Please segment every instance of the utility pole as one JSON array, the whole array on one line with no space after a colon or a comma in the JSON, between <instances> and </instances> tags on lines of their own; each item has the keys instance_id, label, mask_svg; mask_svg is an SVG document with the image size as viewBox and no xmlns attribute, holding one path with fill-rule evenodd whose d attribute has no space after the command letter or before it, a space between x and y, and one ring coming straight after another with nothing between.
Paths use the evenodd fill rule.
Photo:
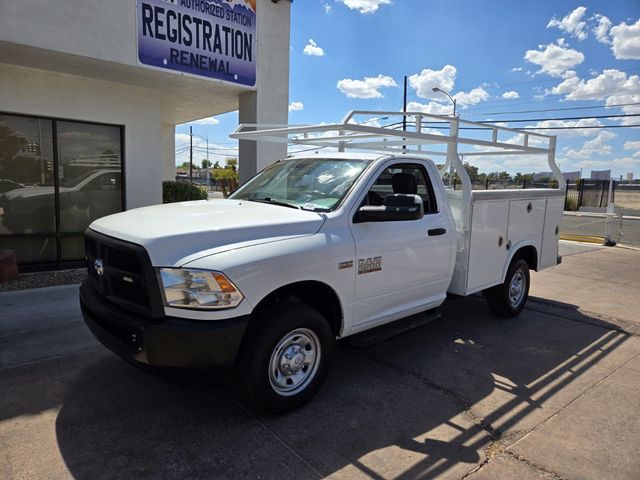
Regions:
<instances>
[{"instance_id":1,"label":"utility pole","mask_svg":"<svg viewBox=\"0 0 640 480\"><path fill-rule=\"evenodd\" d=\"M192 126L190 126L190 152L189 173L189 182L192 183L192 177L193 157L193 140Z\"/></svg>"},{"instance_id":2,"label":"utility pole","mask_svg":"<svg viewBox=\"0 0 640 480\"><path fill-rule=\"evenodd\" d=\"M406 114L407 108L407 77L405 74L404 79L404 84L403 105L403 112L405 112ZM406 116L407 115L403 116L403 131L406 131Z\"/></svg>"}]
</instances>

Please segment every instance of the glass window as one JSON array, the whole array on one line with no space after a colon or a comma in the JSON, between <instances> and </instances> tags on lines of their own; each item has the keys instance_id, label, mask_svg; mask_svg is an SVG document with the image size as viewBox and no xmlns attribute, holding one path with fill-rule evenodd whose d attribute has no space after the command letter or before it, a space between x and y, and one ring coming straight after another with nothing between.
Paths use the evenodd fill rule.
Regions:
<instances>
[{"instance_id":1,"label":"glass window","mask_svg":"<svg viewBox=\"0 0 640 480\"><path fill-rule=\"evenodd\" d=\"M421 165L415 164L398 164L386 168L380 175L370 190L365 200L365 204L382 206L386 195L391 194L418 194L423 200L425 214L434 213L438 211L432 186L428 176L425 170Z\"/></svg>"},{"instance_id":2,"label":"glass window","mask_svg":"<svg viewBox=\"0 0 640 480\"><path fill-rule=\"evenodd\" d=\"M122 210L121 153L121 131L119 127L72 122L57 121L58 156L58 171L60 198L60 232L78 234L74 236L65 235L62 239L63 260L83 259L84 255L82 236L83 232L93 220Z\"/></svg>"},{"instance_id":3,"label":"glass window","mask_svg":"<svg viewBox=\"0 0 640 480\"><path fill-rule=\"evenodd\" d=\"M52 121L35 118L0 114L0 249L15 249L19 263L56 261L54 163L52 127Z\"/></svg>"},{"instance_id":4,"label":"glass window","mask_svg":"<svg viewBox=\"0 0 640 480\"><path fill-rule=\"evenodd\" d=\"M353 160L318 158L301 158L278 162L267 168L233 194L229 198L288 205L293 207L317 211L328 211L334 209L344 197L365 168L369 162L364 160Z\"/></svg>"},{"instance_id":5,"label":"glass window","mask_svg":"<svg viewBox=\"0 0 640 480\"><path fill-rule=\"evenodd\" d=\"M84 259L83 232L93 220L122 210L122 172L121 127L61 121L5 114L0 114L0 249L15 249L19 264L42 263L70 260ZM57 134L57 153L54 149L54 130Z\"/></svg>"}]
</instances>

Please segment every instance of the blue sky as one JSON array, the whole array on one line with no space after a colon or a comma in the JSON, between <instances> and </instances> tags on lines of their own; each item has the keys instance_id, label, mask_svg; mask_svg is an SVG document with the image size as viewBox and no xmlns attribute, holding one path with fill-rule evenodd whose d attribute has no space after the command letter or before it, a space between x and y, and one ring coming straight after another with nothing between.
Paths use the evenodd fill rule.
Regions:
<instances>
[{"instance_id":1,"label":"blue sky","mask_svg":"<svg viewBox=\"0 0 640 480\"><path fill-rule=\"evenodd\" d=\"M575 117L640 114L640 4L639 0L589 1L433 0L299 0L292 3L290 69L290 123L336 122L350 109L402 110L403 76L409 76L409 109L439 114L450 114L451 104L446 96L430 91L434 85L446 90L456 97L461 118L478 121L533 120L508 125L512 127L592 127L640 124L640 116L554 120ZM632 172L640 178L640 128L579 128L567 130L547 130L540 133L558 134L558 161L564 171L583 170L583 176L588 176L590 171L611 168L616 176ZM235 155L236 144L227 135L237 124L237 113L230 113L192 125L195 133L208 137L220 159ZM506 170L512 173L548 170L543 158L529 157L508 159L483 157L474 162L484 171ZM184 147L187 125L176 128L176 148ZM178 156L178 164L186 158L183 153ZM575 107L594 107L585 109L561 110ZM529 110L544 110L539 112L515 113Z\"/></svg>"}]
</instances>

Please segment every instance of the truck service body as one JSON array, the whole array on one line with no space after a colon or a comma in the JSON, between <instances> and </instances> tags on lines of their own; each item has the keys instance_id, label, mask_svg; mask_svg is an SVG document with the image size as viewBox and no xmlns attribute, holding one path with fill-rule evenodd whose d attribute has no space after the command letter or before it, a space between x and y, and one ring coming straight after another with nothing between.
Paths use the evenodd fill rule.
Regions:
<instances>
[{"instance_id":1,"label":"truck service body","mask_svg":"<svg viewBox=\"0 0 640 480\"><path fill-rule=\"evenodd\" d=\"M178 369L203 372L212 377L232 373L245 383L252 398L268 411L286 411L302 405L316 393L327 371L334 340L361 336L397 324L399 320L423 312L434 312L450 294L467 295L484 290L493 311L504 318L518 314L528 295L529 269L538 270L558 264L558 230L565 194L559 189L472 191L457 153L459 118L434 117L451 123L452 136L395 131L352 124L354 112L341 123L330 126L304 127L240 126L233 137L249 140L291 141L305 145L336 145L338 152L306 152L293 155L265 169L226 199L188 202L140 208L102 218L92 223L85 236L89 277L79 291L84 319L96 337L110 349L139 366L171 371ZM547 153L553 168L554 137L538 136L550 140L550 148L528 147L528 133L522 144L497 142L497 127L490 125L492 146L513 153ZM421 146L443 141L447 148L445 166L440 171ZM466 188L455 190L444 186L442 175L453 164ZM370 146L375 135L384 137L384 146ZM368 152L350 151L359 141ZM417 122L430 115L415 113Z\"/></svg>"}]
</instances>

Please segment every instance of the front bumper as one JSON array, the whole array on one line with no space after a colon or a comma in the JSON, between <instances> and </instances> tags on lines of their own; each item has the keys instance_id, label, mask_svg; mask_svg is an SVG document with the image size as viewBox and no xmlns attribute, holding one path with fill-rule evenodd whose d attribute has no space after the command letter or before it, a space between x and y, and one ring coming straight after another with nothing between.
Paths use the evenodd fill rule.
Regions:
<instances>
[{"instance_id":1,"label":"front bumper","mask_svg":"<svg viewBox=\"0 0 640 480\"><path fill-rule=\"evenodd\" d=\"M205 374L208 378L223 377L230 373L233 369L243 336L249 321L249 315L222 320L202 321L167 316L152 320L131 313L106 301L93 290L86 281L80 286L80 305L85 322L96 338L104 345L115 353L138 366L174 376L183 376L188 373Z\"/></svg>"}]
</instances>

